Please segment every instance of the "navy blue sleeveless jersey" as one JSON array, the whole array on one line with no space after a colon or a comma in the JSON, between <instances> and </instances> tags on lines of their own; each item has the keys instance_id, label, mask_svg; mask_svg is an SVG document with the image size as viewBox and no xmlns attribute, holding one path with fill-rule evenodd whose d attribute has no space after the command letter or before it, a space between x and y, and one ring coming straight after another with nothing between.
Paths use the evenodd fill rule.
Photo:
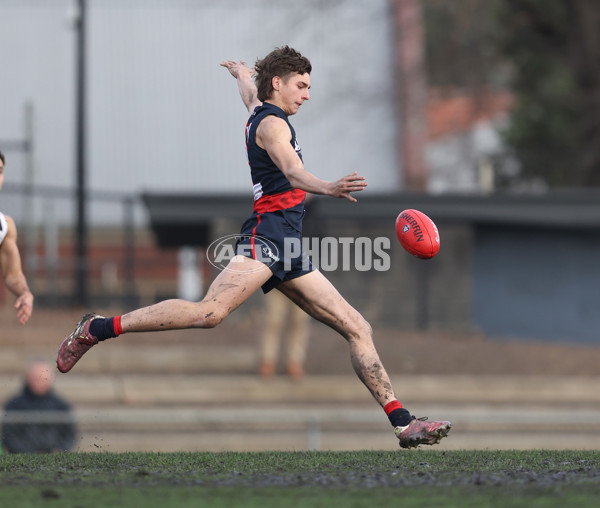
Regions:
<instances>
[{"instance_id":1,"label":"navy blue sleeveless jersey","mask_svg":"<svg viewBox=\"0 0 600 508\"><path fill-rule=\"evenodd\" d=\"M289 126L291 133L290 143L302 161L301 149L298 144L295 131L284 111L275 105L265 102L254 110L248 121L246 128L246 143L248 159L251 171L255 204L254 211L272 211L285 210L285 214L294 227L301 229L301 224L304 207L305 192L298 189L294 189L285 175L274 163L267 152L256 143L256 131L259 124L266 116L272 115L283 119Z\"/></svg>"},{"instance_id":2,"label":"navy blue sleeveless jersey","mask_svg":"<svg viewBox=\"0 0 600 508\"><path fill-rule=\"evenodd\" d=\"M259 124L266 116L273 115L283 119L289 126L291 133L291 145L302 160L301 151L296 139L296 134L286 115L282 109L270 103L264 103L253 111L246 126L246 141L248 160L250 167L254 193L253 213L243 224L236 247L236 253L264 262L271 270L273 275L269 281L263 285L263 291L267 292L282 282L304 275L315 269L300 247L290 250L290 242L301 245L302 229L302 221L304 214L305 191L293 188L286 176L274 163L266 150L256 144L256 131Z\"/></svg>"}]
</instances>

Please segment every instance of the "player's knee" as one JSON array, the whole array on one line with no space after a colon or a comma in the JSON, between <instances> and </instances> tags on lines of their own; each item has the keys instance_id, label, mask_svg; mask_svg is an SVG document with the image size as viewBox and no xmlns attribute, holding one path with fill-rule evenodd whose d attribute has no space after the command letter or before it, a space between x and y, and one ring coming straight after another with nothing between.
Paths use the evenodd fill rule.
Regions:
<instances>
[{"instance_id":1,"label":"player's knee","mask_svg":"<svg viewBox=\"0 0 600 508\"><path fill-rule=\"evenodd\" d=\"M359 315L352 322L349 331L349 338L356 340L372 340L373 331L371 326L369 322L361 316Z\"/></svg>"},{"instance_id":2,"label":"player's knee","mask_svg":"<svg viewBox=\"0 0 600 508\"><path fill-rule=\"evenodd\" d=\"M360 325L361 333L364 337L369 339L370 340L372 339L373 335L373 330L370 324L366 319L362 318L362 322Z\"/></svg>"},{"instance_id":3,"label":"player's knee","mask_svg":"<svg viewBox=\"0 0 600 508\"><path fill-rule=\"evenodd\" d=\"M220 324L224 319L225 315L218 311L210 311L205 314L202 319L203 323L203 328L214 328Z\"/></svg>"},{"instance_id":4,"label":"player's knee","mask_svg":"<svg viewBox=\"0 0 600 508\"><path fill-rule=\"evenodd\" d=\"M207 305L206 302L200 302L196 307L194 319L192 326L196 328L214 328L220 324L225 318L227 314L220 307L212 305Z\"/></svg>"}]
</instances>

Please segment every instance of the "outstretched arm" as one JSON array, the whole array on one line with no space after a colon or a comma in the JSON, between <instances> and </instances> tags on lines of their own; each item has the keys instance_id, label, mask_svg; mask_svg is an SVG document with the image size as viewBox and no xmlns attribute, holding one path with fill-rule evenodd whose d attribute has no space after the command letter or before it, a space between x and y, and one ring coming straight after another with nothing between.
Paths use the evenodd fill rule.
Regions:
<instances>
[{"instance_id":1,"label":"outstretched arm","mask_svg":"<svg viewBox=\"0 0 600 508\"><path fill-rule=\"evenodd\" d=\"M254 68L247 67L246 62L242 60L239 62L228 60L221 63L220 65L227 68L233 77L237 79L240 95L246 107L251 114L256 107L261 105L262 103L257 96L257 89L253 81L252 77L255 71Z\"/></svg>"},{"instance_id":2,"label":"outstretched arm","mask_svg":"<svg viewBox=\"0 0 600 508\"><path fill-rule=\"evenodd\" d=\"M17 245L17 233L15 224L12 218L6 216L8 228L7 234L4 240L0 246L0 266L7 287L17 298L15 305L17 312L17 316L21 324L25 324L29 319L32 313L34 299L22 270L21 261Z\"/></svg>"}]
</instances>

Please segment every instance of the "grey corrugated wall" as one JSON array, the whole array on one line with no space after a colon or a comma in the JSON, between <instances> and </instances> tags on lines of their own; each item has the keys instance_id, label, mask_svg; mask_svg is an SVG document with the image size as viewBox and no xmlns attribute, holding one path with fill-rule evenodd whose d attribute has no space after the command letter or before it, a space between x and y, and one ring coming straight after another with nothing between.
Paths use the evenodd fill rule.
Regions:
<instances>
[{"instance_id":1,"label":"grey corrugated wall","mask_svg":"<svg viewBox=\"0 0 600 508\"><path fill-rule=\"evenodd\" d=\"M370 191L397 189L400 184L396 167L391 32L387 0L290 1L244 0L88 0L88 180L90 189L128 191L220 191L252 194L244 149L243 130L248 115L238 97L236 83L218 63L224 59L244 59L251 63L275 47L288 43L307 55L313 63L311 99L292 120L302 147L307 169L328 180L356 170L368 177ZM25 100L33 100L36 119L36 181L41 184L74 186L74 32L67 15L73 4L70 0L3 0L0 4L0 60L3 66L0 84L0 140L19 137L23 129L22 107ZM119 221L122 213L116 206L90 212L91 224ZM22 183L21 156L9 153L6 182ZM61 221L70 221L74 207L67 203L57 211ZM39 219L44 212L38 202L35 213ZM18 219L19 209L11 211Z\"/></svg>"}]
</instances>

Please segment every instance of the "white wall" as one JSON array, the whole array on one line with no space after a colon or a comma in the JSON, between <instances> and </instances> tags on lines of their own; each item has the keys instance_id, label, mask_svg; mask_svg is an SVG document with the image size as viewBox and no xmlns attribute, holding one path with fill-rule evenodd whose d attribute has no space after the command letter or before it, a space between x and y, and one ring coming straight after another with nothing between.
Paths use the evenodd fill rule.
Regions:
<instances>
[{"instance_id":1,"label":"white wall","mask_svg":"<svg viewBox=\"0 0 600 508\"><path fill-rule=\"evenodd\" d=\"M499 130L506 125L507 118L501 116L491 121L482 121L477 123L468 131L450 135L428 142L426 150L426 159L430 172L427 192L438 194L451 192L470 193L490 192L494 190L494 170L492 166L492 160L506 153L506 149L502 141Z\"/></svg>"},{"instance_id":2,"label":"white wall","mask_svg":"<svg viewBox=\"0 0 600 508\"><path fill-rule=\"evenodd\" d=\"M90 189L127 191L246 192L251 200L251 187L242 134L248 116L238 96L235 80L218 63L225 59L244 59L251 64L277 46L289 44L308 56L313 64L311 99L291 121L297 130L307 169L328 180L356 170L368 177L370 192L395 190L399 185L396 163L392 65L392 36L388 0L292 0L88 0L89 37L88 42L88 180ZM33 100L36 114L36 179L39 184L74 186L74 77L75 35L67 14L73 3L69 0L1 0L0 5L0 59L3 67L0 82L0 140L18 138L23 130L22 108L25 100ZM23 182L21 156L7 152L6 182ZM101 213L91 212L91 222L120 220L120 209L106 206ZM71 204L59 212L62 222L72 216ZM0 209L5 201L0 194Z\"/></svg>"}]
</instances>

